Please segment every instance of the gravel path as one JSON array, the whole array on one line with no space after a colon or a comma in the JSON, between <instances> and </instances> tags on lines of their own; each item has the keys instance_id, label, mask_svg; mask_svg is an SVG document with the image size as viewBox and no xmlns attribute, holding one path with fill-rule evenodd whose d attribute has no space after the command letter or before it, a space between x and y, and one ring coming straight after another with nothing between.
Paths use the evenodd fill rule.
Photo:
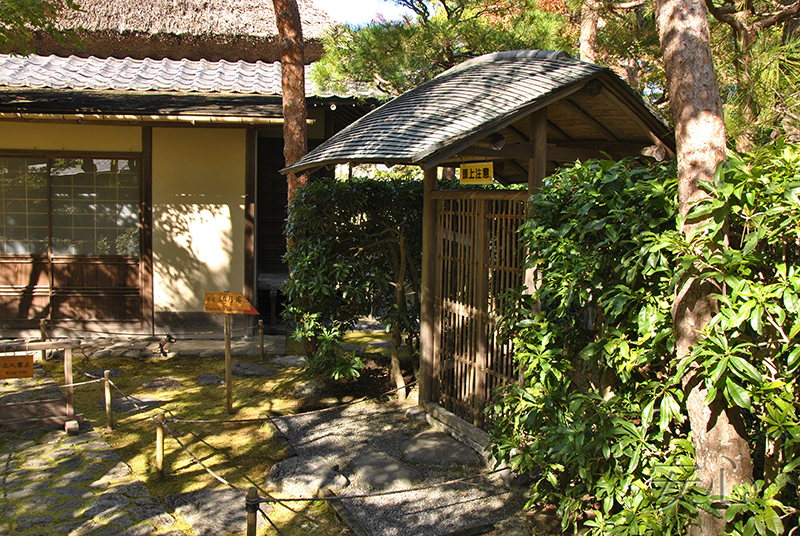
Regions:
<instances>
[{"instance_id":1,"label":"gravel path","mask_svg":"<svg viewBox=\"0 0 800 536\"><path fill-rule=\"evenodd\" d=\"M301 459L323 459L332 466L338 466L342 474L350 480L350 485L337 492L346 508L372 536L439 536L470 528L496 523L519 511L525 503L523 490L504 487L498 478L482 477L470 482L362 499L347 499L347 497L378 491L362 484L354 474L349 461L366 452L380 453L413 467L423 473L424 481L417 486L426 486L480 474L488 470L486 466L444 468L433 465L407 462L403 458L403 445L418 433L431 429L429 425L406 418L402 407L392 403L348 406L304 415L272 418L276 425L287 438Z\"/></svg>"}]
</instances>

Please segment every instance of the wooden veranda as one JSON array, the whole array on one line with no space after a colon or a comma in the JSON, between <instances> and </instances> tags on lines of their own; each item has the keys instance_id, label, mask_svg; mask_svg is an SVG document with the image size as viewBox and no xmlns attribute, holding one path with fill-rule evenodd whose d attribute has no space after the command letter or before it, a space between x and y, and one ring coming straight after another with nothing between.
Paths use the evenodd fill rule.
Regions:
<instances>
[{"instance_id":1,"label":"wooden veranda","mask_svg":"<svg viewBox=\"0 0 800 536\"><path fill-rule=\"evenodd\" d=\"M421 329L420 406L481 443L487 437L479 431L487 426L483 413L494 388L520 380L509 342L497 339L494 328L504 292L533 284L533 274L525 272L519 230L528 212L527 199L559 165L590 158L635 156L660 159L675 153L669 125L608 68L576 61L564 53L541 51L515 51L486 55L460 65L373 111L282 172L308 171L339 163L419 164L425 171ZM495 181L503 185L525 183L525 190L462 189L450 191L437 190L439 168L493 161Z\"/></svg>"}]
</instances>

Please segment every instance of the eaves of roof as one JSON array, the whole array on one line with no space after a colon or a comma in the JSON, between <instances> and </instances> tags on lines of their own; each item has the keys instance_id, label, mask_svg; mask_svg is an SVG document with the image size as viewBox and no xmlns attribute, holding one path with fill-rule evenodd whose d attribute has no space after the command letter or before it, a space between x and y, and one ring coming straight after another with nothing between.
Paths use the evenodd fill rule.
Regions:
<instances>
[{"instance_id":1,"label":"eaves of roof","mask_svg":"<svg viewBox=\"0 0 800 536\"><path fill-rule=\"evenodd\" d=\"M257 95L281 96L281 62L267 63L263 62L190 60L113 58L44 56L33 55L23 56L0 54L0 86L11 88L79 90L102 91L122 91ZM345 94L333 94L320 92L309 76L311 65L306 67L306 97L334 97L367 99L379 96L365 89L355 88Z\"/></svg>"},{"instance_id":2,"label":"eaves of roof","mask_svg":"<svg viewBox=\"0 0 800 536\"><path fill-rule=\"evenodd\" d=\"M513 51L486 55L462 64L411 90L360 119L293 164L281 171L285 173L345 162L360 163L413 164L432 167L477 141L535 111L578 91L595 78L602 78L605 84L628 86L608 68L574 60L565 54L540 51ZM632 106L659 132L669 131L668 125L648 109L641 98L629 89L622 91L627 105Z\"/></svg>"}]
</instances>

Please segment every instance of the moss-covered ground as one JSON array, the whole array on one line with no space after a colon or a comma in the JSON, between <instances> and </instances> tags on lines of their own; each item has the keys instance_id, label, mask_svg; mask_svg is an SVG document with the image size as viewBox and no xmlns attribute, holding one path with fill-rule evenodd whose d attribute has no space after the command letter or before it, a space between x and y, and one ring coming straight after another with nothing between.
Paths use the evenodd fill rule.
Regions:
<instances>
[{"instance_id":1,"label":"moss-covered ground","mask_svg":"<svg viewBox=\"0 0 800 536\"><path fill-rule=\"evenodd\" d=\"M233 377L233 415L226 412L226 390L224 385L199 386L196 380L200 373L224 375L224 359L192 357L86 357L77 352L74 359L75 382L82 381L79 370L102 369L120 369L124 372L112 381L125 395L160 400L159 408L141 412L115 413L116 426L111 431L107 426L103 401L103 383L98 383L77 387L75 391L75 406L147 486L151 495L162 498L168 495L224 486L195 461L179 444L178 440L208 468L238 488L257 487L263 497L269 493L262 486L272 466L288 455L265 422L224 423L219 421L257 419L273 414L291 413L306 408L308 402L295 395L298 383L310 380L301 368L280 369L280 374L264 377ZM276 504L270 518L286 536L314 533L322 536L350 533L337 519L326 502L291 503L288 507ZM342 393L353 392L361 396L375 394L388 387L385 371L379 363L384 362L389 350L379 350L365 358L373 365L363 372L361 389L339 389ZM163 410L168 418L213 421L208 423L168 422L169 429L176 439L167 431L165 443L165 479L156 481L155 460L156 426L153 417ZM363 345L376 339L389 340L384 332L356 332L347 336L345 343ZM173 378L182 386L174 390L154 391L143 388L142 383L158 378ZM63 370L59 361L51 360L44 366L58 383L63 384ZM287 354L302 354L301 346L287 336ZM247 362L271 366L268 357L246 357ZM178 524L173 527L193 535L190 527L177 516ZM326 398L326 403L337 403L353 396L335 396ZM260 519L259 525L263 534L277 534ZM111 396L122 396L116 390ZM223 344L220 340L208 344Z\"/></svg>"}]
</instances>

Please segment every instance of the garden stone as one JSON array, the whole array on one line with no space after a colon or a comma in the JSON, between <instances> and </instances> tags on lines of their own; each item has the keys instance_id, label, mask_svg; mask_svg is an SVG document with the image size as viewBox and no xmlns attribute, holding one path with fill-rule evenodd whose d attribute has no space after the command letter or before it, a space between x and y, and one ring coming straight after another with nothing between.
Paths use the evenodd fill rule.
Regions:
<instances>
[{"instance_id":1,"label":"garden stone","mask_svg":"<svg viewBox=\"0 0 800 536\"><path fill-rule=\"evenodd\" d=\"M93 379L104 379L104 370L109 370L110 374L109 373L110 378L115 378L120 376L123 374L123 370L118 368L105 369L99 368L86 370L81 372L81 374L88 378Z\"/></svg>"},{"instance_id":2,"label":"garden stone","mask_svg":"<svg viewBox=\"0 0 800 536\"><path fill-rule=\"evenodd\" d=\"M141 387L145 389L157 391L164 391L180 389L184 386L179 381L168 377L160 378L147 381L141 384Z\"/></svg>"},{"instance_id":3,"label":"garden stone","mask_svg":"<svg viewBox=\"0 0 800 536\"><path fill-rule=\"evenodd\" d=\"M477 466L480 462L478 456L472 449L443 432L430 430L418 434L403 445L403 456L405 460L414 463L419 463L444 467L457 466Z\"/></svg>"},{"instance_id":4,"label":"garden stone","mask_svg":"<svg viewBox=\"0 0 800 536\"><path fill-rule=\"evenodd\" d=\"M423 481L423 476L418 470L381 453L366 452L353 459L350 463L360 481L367 486L379 489L399 489L411 487Z\"/></svg>"},{"instance_id":5,"label":"garden stone","mask_svg":"<svg viewBox=\"0 0 800 536\"><path fill-rule=\"evenodd\" d=\"M306 364L306 359L304 356L294 355L288 355L275 358L270 361L271 364L281 367L293 368L298 367L304 367Z\"/></svg>"},{"instance_id":6,"label":"garden stone","mask_svg":"<svg viewBox=\"0 0 800 536\"><path fill-rule=\"evenodd\" d=\"M129 505L131 499L119 494L103 494L88 507L83 515L88 518L105 517L117 512Z\"/></svg>"},{"instance_id":7,"label":"garden stone","mask_svg":"<svg viewBox=\"0 0 800 536\"><path fill-rule=\"evenodd\" d=\"M222 385L225 383L225 379L221 376L215 374L203 373L197 376L197 384L202 386L213 385Z\"/></svg>"},{"instance_id":8,"label":"garden stone","mask_svg":"<svg viewBox=\"0 0 800 536\"><path fill-rule=\"evenodd\" d=\"M257 377L275 375L281 373L277 370L262 365L246 362L234 362L232 365L232 375L239 377Z\"/></svg>"},{"instance_id":9,"label":"garden stone","mask_svg":"<svg viewBox=\"0 0 800 536\"><path fill-rule=\"evenodd\" d=\"M349 481L340 473L338 468L328 461L322 458L304 459L295 456L282 461L273 466L265 484L279 492L288 494L297 497L316 497L321 489L327 487L334 491L338 491L349 485Z\"/></svg>"},{"instance_id":10,"label":"garden stone","mask_svg":"<svg viewBox=\"0 0 800 536\"><path fill-rule=\"evenodd\" d=\"M164 498L167 507L179 513L192 528L197 536L216 536L220 534L235 533L243 533L246 526L246 515L243 496L237 491L230 489L223 490L199 490L181 494L169 495Z\"/></svg>"}]
</instances>

